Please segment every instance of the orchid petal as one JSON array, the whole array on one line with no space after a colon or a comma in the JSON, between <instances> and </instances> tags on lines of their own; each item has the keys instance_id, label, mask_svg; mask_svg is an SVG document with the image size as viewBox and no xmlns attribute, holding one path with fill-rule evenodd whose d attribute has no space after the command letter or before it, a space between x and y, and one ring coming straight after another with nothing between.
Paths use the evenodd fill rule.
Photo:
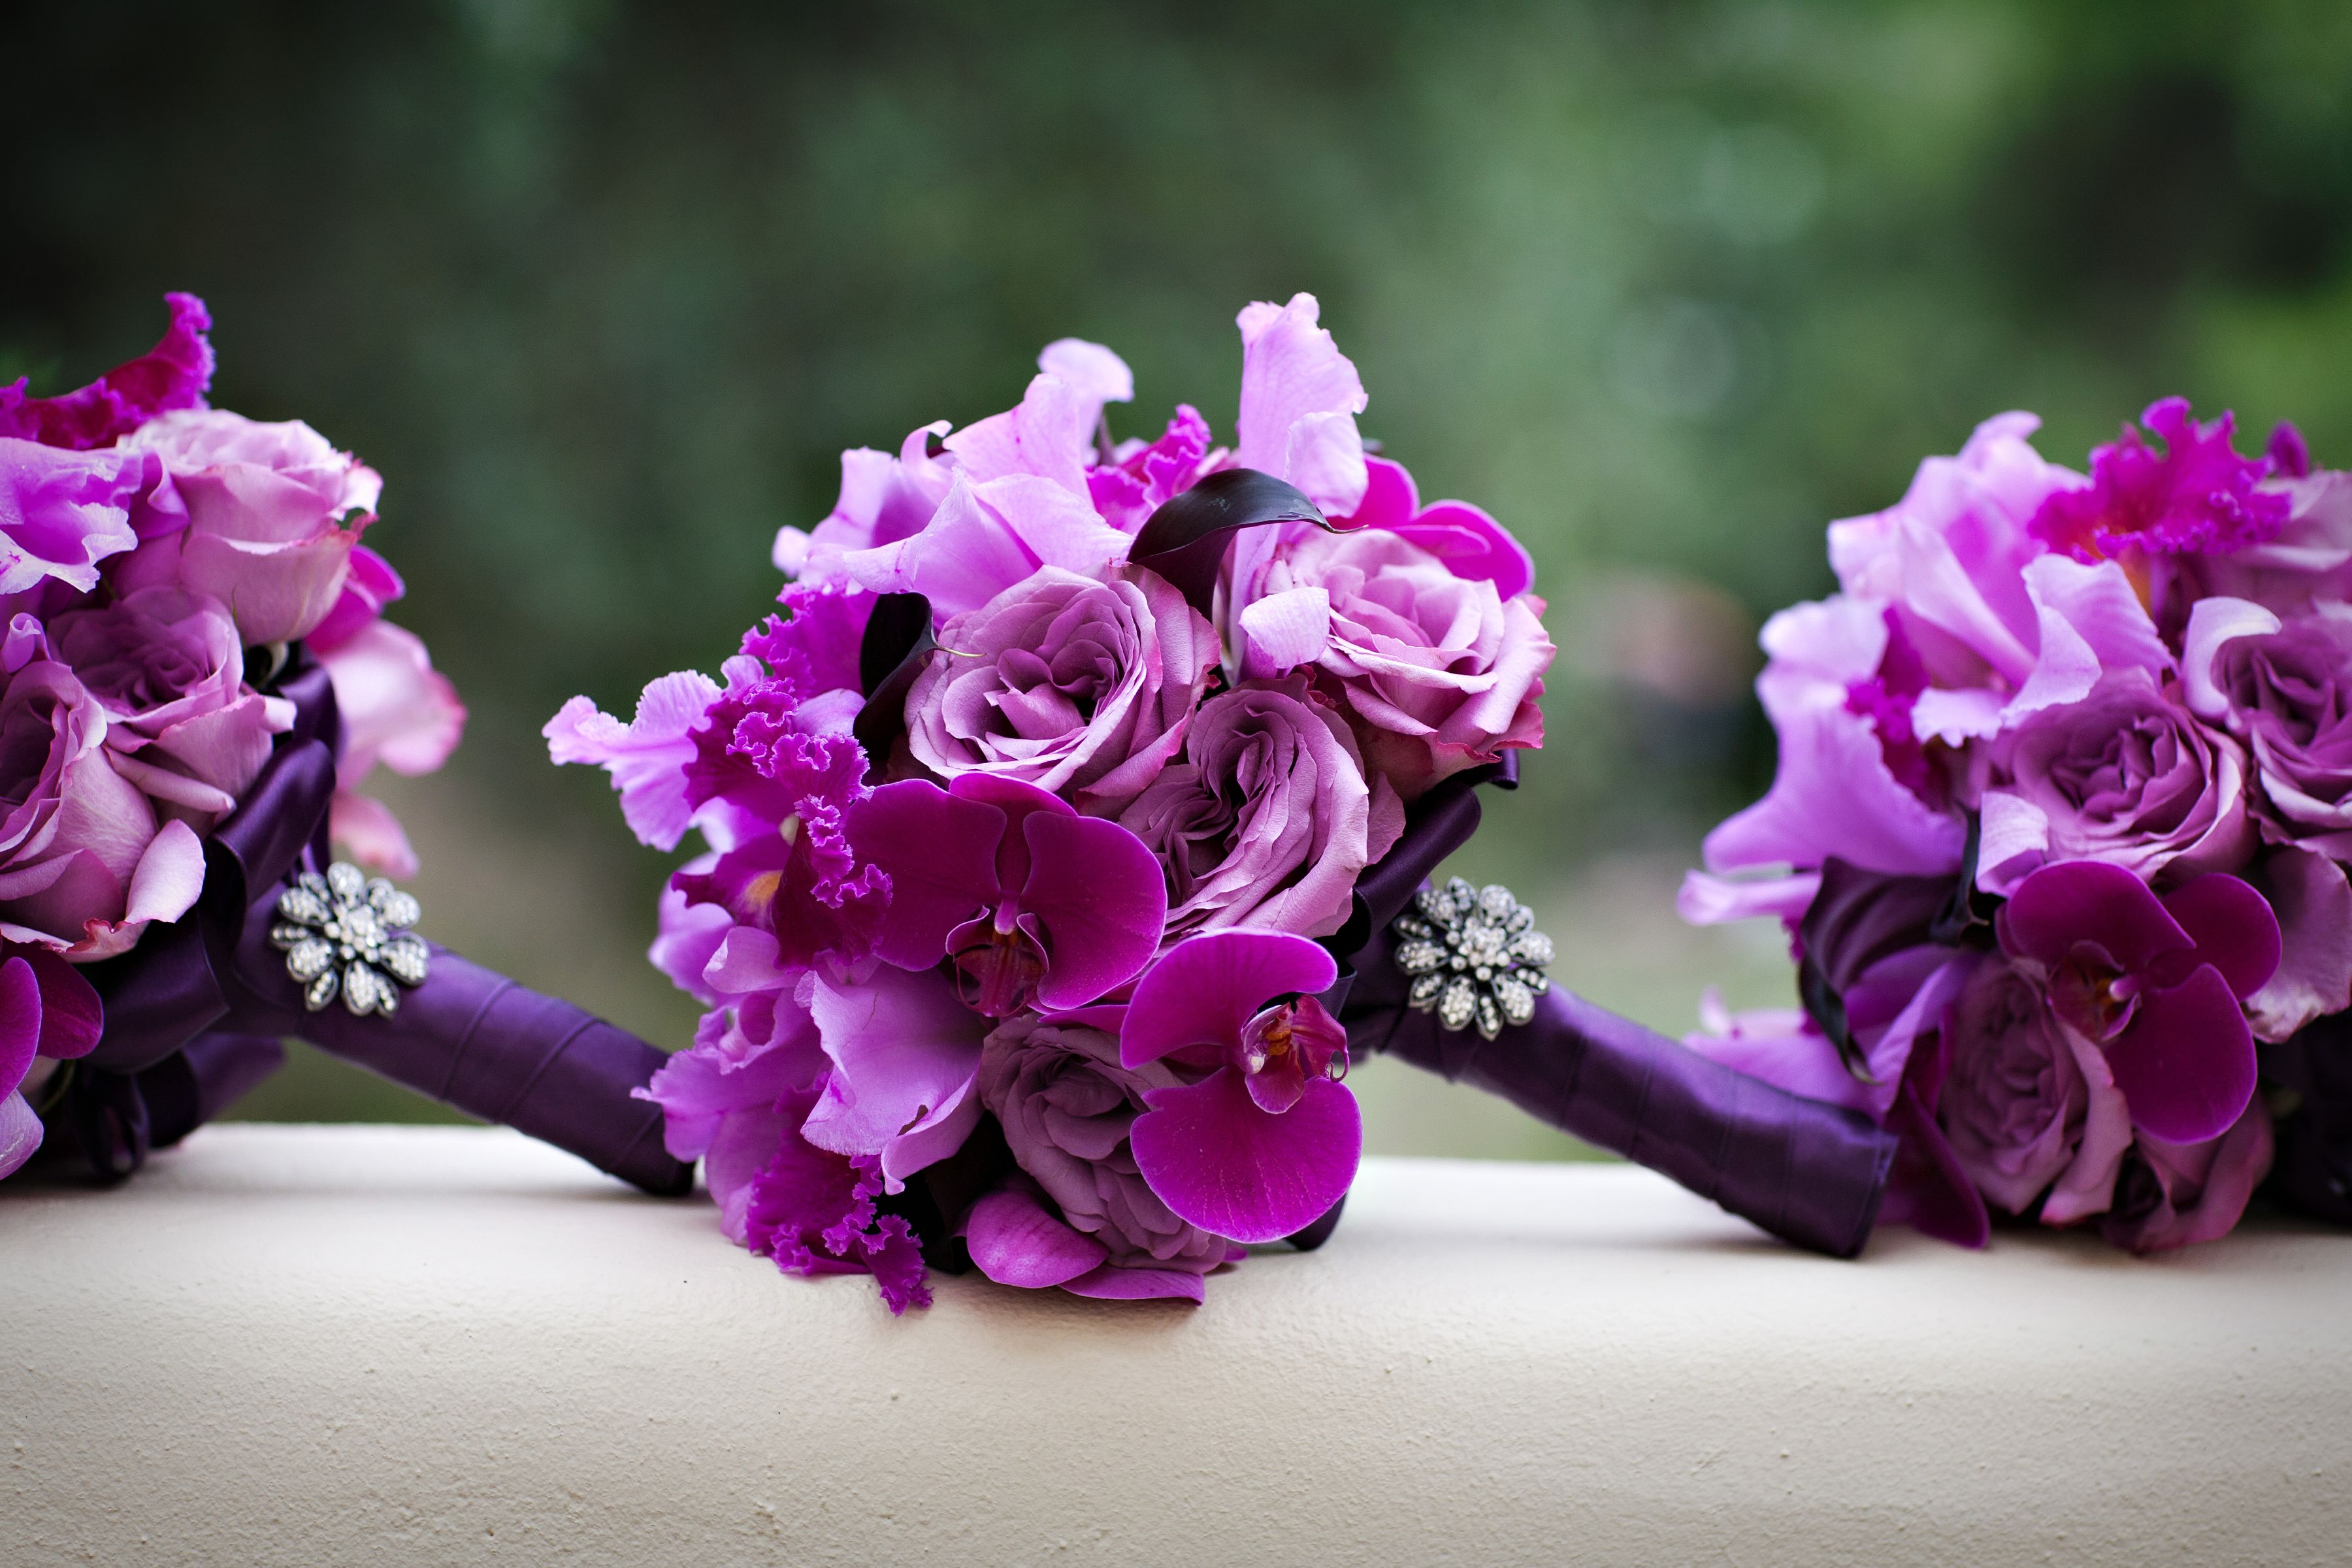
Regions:
<instances>
[{"instance_id":1,"label":"orchid petal","mask_svg":"<svg viewBox=\"0 0 2352 1568\"><path fill-rule=\"evenodd\" d=\"M1323 1079L1312 1081L1297 1105L1282 1115L1268 1114L1255 1105L1237 1068L1226 1066L1200 1084L1152 1089L1146 1094L1149 1110L1133 1123L1129 1137L1139 1172L1172 1214L1207 1231L1245 1243L1272 1241L1290 1235L1318 1217L1346 1194L1361 1157L1361 1120L1354 1096L1342 1086Z\"/></svg>"},{"instance_id":2,"label":"orchid petal","mask_svg":"<svg viewBox=\"0 0 2352 1568\"><path fill-rule=\"evenodd\" d=\"M1366 457L1367 483L1364 496L1350 516L1331 519L1333 527L1342 532L1373 527L1396 531L1409 524L1421 510L1416 486L1406 468L1388 458Z\"/></svg>"},{"instance_id":3,"label":"orchid petal","mask_svg":"<svg viewBox=\"0 0 2352 1568\"><path fill-rule=\"evenodd\" d=\"M1534 571L1531 554L1501 524L1481 508L1459 500L1439 500L1393 531L1440 558L1457 575L1466 580L1484 579L1494 582L1498 596L1508 601L1533 585Z\"/></svg>"},{"instance_id":4,"label":"orchid petal","mask_svg":"<svg viewBox=\"0 0 2352 1568\"><path fill-rule=\"evenodd\" d=\"M1121 1035L1121 1064L1132 1069L1185 1047L1202 1044L1229 1048L1238 1043L1244 1025L1278 996L1323 993L1337 980L1337 966L1328 952L1313 942L1289 933L1223 929L1180 941L1148 971L1137 986Z\"/></svg>"},{"instance_id":5,"label":"orchid petal","mask_svg":"<svg viewBox=\"0 0 2352 1568\"><path fill-rule=\"evenodd\" d=\"M79 967L47 948L33 948L21 955L31 966L39 984L39 1055L54 1059L73 1059L86 1055L97 1046L103 1028L103 1009L99 994ZM0 1068L0 1080L5 1080L5 1071Z\"/></svg>"},{"instance_id":6,"label":"orchid petal","mask_svg":"<svg viewBox=\"0 0 2352 1568\"><path fill-rule=\"evenodd\" d=\"M2176 1142L2193 1142L2218 1136L2237 1121L2253 1094L2257 1077L2257 1058L2251 1033L2230 986L2218 969L2201 965L2182 984L2145 994L2130 1024L2107 1048L2107 1058L2137 1127Z\"/></svg>"},{"instance_id":7,"label":"orchid petal","mask_svg":"<svg viewBox=\"0 0 2352 1568\"><path fill-rule=\"evenodd\" d=\"M994 903L998 889L997 854L1005 828L1005 814L992 805L949 793L924 780L909 780L882 786L846 813L846 830L860 852L891 878L892 893L877 939L877 951L886 961L905 969L928 969L944 957L947 937L955 927Z\"/></svg>"},{"instance_id":8,"label":"orchid petal","mask_svg":"<svg viewBox=\"0 0 2352 1568\"><path fill-rule=\"evenodd\" d=\"M2014 955L2030 958L2053 968L2068 957L2078 941L2092 933L2118 965L2137 973L2165 953L2193 947L2193 942L2148 887L2131 872L2112 864L2096 861L2068 861L2042 868L2020 884L2000 912L2001 944Z\"/></svg>"},{"instance_id":9,"label":"orchid petal","mask_svg":"<svg viewBox=\"0 0 2352 1568\"><path fill-rule=\"evenodd\" d=\"M2218 873L2197 877L2162 898L2163 907L2195 943L2193 962L2215 966L2238 998L2251 997L2276 973L2282 954L2281 926L2268 901L2256 889L2234 876ZM2160 985L2176 977L2168 971L2188 955L2168 955L2155 966L2151 975Z\"/></svg>"},{"instance_id":10,"label":"orchid petal","mask_svg":"<svg viewBox=\"0 0 2352 1568\"><path fill-rule=\"evenodd\" d=\"M1094 818L1038 812L1028 816L1024 833L1033 861L1021 893L1022 906L1045 924L1050 964L1037 993L1039 1005L1054 1010L1085 1005L1134 977L1150 959L1160 942L1167 916L1166 881L1158 859L1138 836L1114 822Z\"/></svg>"},{"instance_id":11,"label":"orchid petal","mask_svg":"<svg viewBox=\"0 0 2352 1568\"><path fill-rule=\"evenodd\" d=\"M843 1154L881 1154L893 1140L935 1114L954 1109L968 1090L980 1061L982 1039L990 1025L962 1005L950 984L934 971L910 972L884 966L864 984L838 986L821 973L815 975L810 1006L825 1053L835 1068L823 1098L810 1115L803 1133L812 1144Z\"/></svg>"},{"instance_id":12,"label":"orchid petal","mask_svg":"<svg viewBox=\"0 0 2352 1568\"><path fill-rule=\"evenodd\" d=\"M625 725L601 712L587 697L573 697L542 730L555 763L586 763L605 767L620 797L625 820L642 843L665 850L674 848L691 822L692 812L687 802L687 772L697 752L690 733L719 695L718 684L698 672L687 671L665 676L645 688L632 721Z\"/></svg>"}]
</instances>

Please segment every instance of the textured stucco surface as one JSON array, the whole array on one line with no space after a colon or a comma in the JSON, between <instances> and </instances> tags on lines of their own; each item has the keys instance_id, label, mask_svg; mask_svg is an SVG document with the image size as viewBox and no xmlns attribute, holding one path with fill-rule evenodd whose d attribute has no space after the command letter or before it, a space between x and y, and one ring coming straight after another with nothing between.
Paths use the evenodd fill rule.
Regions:
<instances>
[{"instance_id":1,"label":"textured stucco surface","mask_svg":"<svg viewBox=\"0 0 2352 1568\"><path fill-rule=\"evenodd\" d=\"M719 1239L707 1205L642 1199L565 1157L496 1131L210 1128L118 1193L0 1185L0 1563L2342 1563L2352 1550L2352 1238L2273 1226L2154 1262L2117 1257L2077 1237L2008 1237L1974 1257L1888 1232L1854 1265L1792 1254L1637 1168L1372 1161L1334 1243L1317 1256L1269 1253L1213 1281L1206 1307L1091 1302L942 1279L934 1309L893 1321L863 1279L787 1279Z\"/></svg>"}]
</instances>

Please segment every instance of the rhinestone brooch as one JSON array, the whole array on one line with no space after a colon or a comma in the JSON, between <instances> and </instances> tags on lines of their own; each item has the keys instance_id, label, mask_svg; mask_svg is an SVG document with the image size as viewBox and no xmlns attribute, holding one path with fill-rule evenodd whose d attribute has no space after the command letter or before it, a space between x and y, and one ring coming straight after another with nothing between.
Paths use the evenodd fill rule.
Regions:
<instances>
[{"instance_id":1,"label":"rhinestone brooch","mask_svg":"<svg viewBox=\"0 0 2352 1568\"><path fill-rule=\"evenodd\" d=\"M287 954L287 973L304 987L304 1006L312 1013L324 1009L340 994L353 1016L393 1015L399 1005L398 985L417 986L428 976L430 952L425 941L408 931L422 916L418 901L383 878L368 879L354 865L336 861L324 877L305 871L279 895L269 941Z\"/></svg>"},{"instance_id":2,"label":"rhinestone brooch","mask_svg":"<svg viewBox=\"0 0 2352 1568\"><path fill-rule=\"evenodd\" d=\"M1442 887L1423 887L1411 910L1393 921L1395 963L1412 980L1407 1003L1420 1012L1434 1011L1441 1026L1452 1032L1474 1026L1489 1041L1507 1025L1525 1025L1534 1018L1537 998L1549 988L1545 970L1556 954L1549 937L1532 929L1533 914L1499 883L1477 889L1457 877Z\"/></svg>"}]
</instances>

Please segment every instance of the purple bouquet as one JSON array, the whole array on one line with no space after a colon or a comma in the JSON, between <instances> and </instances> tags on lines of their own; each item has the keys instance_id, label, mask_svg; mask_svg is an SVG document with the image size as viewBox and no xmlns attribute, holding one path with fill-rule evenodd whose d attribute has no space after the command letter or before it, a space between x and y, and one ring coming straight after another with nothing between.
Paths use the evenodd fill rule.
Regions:
<instances>
[{"instance_id":1,"label":"purple bouquet","mask_svg":"<svg viewBox=\"0 0 2352 1568\"><path fill-rule=\"evenodd\" d=\"M1953 1243L1984 1246L1993 1216L2096 1226L2115 1245L2148 1252L2226 1234L2266 1176L2289 1204L2351 1221L2352 960L2352 474L2314 469L2299 434L2282 424L2259 458L2233 451L2230 416L2200 426L2174 397L2092 454L2089 477L2042 460L2028 441L2038 421L2014 412L1982 424L1958 457L1929 458L1894 508L1831 525L1828 546L1841 592L1772 617L1759 691L1780 740L1777 777L1766 798L1716 827L1682 900L1696 921L1777 914L1792 935L1802 1009L1730 1016L1716 1003L1694 1047L1763 1079L1864 1111L1901 1143L1885 1214Z\"/></svg>"},{"instance_id":2,"label":"purple bouquet","mask_svg":"<svg viewBox=\"0 0 2352 1568\"><path fill-rule=\"evenodd\" d=\"M1542 743L1541 680L1553 658L1527 552L1484 510L1459 501L1423 504L1404 468L1366 452L1362 386L1305 295L1242 311L1243 375L1232 446L1185 405L1151 438L1113 439L1105 408L1133 398L1129 369L1108 348L1070 339L1048 346L1019 406L965 427L923 426L895 452L845 452L839 504L814 530L783 529L772 559L792 582L716 679L683 672L653 682L626 724L577 697L545 729L554 761L607 767L632 830L666 850L697 829L708 847L670 879L652 959L709 1008L694 1042L652 1079L675 1156L700 1160L726 1235L792 1272L870 1271L893 1310L928 1300L926 1264L1096 1298L1203 1298L1203 1279L1255 1244L1327 1236L1360 1163L1360 1117L1342 1079L1352 1052L1385 1050L1507 1095L1537 1114L1654 1163L1796 1240L1849 1253L1867 1229L1894 1144L1859 1115L1761 1087L1548 984L1550 947L1506 889L1423 881L1476 825L1475 784L1513 782L1516 752Z\"/></svg>"},{"instance_id":3,"label":"purple bouquet","mask_svg":"<svg viewBox=\"0 0 2352 1568\"><path fill-rule=\"evenodd\" d=\"M416 637L382 617L404 588L391 566L363 543L383 485L377 474L301 423L261 424L205 403L215 363L201 301L171 294L171 328L153 351L61 397L30 398L23 382L0 388L0 1177L41 1151L78 1151L101 1177L119 1177L219 1110L282 1060L281 1037L295 1035L471 1111L545 1135L646 1185L676 1189L681 1171L655 1147L626 1089L661 1058L650 1047L446 954L408 930L421 911L382 874L410 875L415 859L396 819L360 787L377 764L411 775L437 769L459 740L466 711ZM359 864L333 860L331 837Z\"/></svg>"}]
</instances>

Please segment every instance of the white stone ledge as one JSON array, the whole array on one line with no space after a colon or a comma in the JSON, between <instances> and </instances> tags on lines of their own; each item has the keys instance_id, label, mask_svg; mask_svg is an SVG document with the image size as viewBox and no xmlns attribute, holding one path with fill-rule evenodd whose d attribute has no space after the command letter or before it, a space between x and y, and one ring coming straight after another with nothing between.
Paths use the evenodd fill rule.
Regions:
<instances>
[{"instance_id":1,"label":"white stone ledge","mask_svg":"<svg viewBox=\"0 0 2352 1568\"><path fill-rule=\"evenodd\" d=\"M647 1200L516 1135L487 1131L214 1127L116 1193L0 1185L0 1563L2343 1563L2352 1543L2352 1237L2273 1226L2148 1262L2066 1237L2003 1237L1982 1257L1888 1233L1855 1265L1790 1252L1638 1168L1370 1161L1335 1242L1315 1256L1268 1253L1211 1282L1209 1304L1101 1303L941 1279L933 1310L892 1320L864 1279L791 1279L723 1243L705 1203Z\"/></svg>"}]
</instances>

